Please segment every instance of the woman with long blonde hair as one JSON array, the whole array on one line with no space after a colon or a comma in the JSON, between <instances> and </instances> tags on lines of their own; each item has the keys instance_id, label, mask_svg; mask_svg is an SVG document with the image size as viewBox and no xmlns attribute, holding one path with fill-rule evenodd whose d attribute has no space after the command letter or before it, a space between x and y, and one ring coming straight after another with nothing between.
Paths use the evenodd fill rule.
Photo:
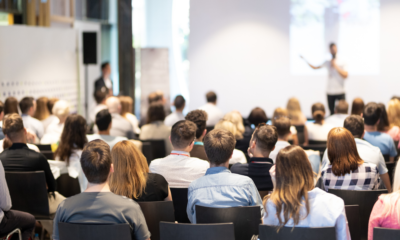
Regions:
<instances>
[{"instance_id":1,"label":"woman with long blonde hair","mask_svg":"<svg viewBox=\"0 0 400 240\"><path fill-rule=\"evenodd\" d=\"M291 120L293 125L303 125L306 123L307 119L302 112L301 109L299 100L296 98L294 97L289 99L286 107L289 116Z\"/></svg>"},{"instance_id":2,"label":"woman with long blonde hair","mask_svg":"<svg viewBox=\"0 0 400 240\"><path fill-rule=\"evenodd\" d=\"M121 116L123 117L130 122L133 127L134 133L139 134L140 134L139 122L135 115L132 112L133 104L133 100L131 97L127 96L120 96L118 97L121 103Z\"/></svg>"},{"instance_id":3,"label":"woman with long blonde hair","mask_svg":"<svg viewBox=\"0 0 400 240\"><path fill-rule=\"evenodd\" d=\"M397 99L393 99L389 101L387 111L387 115L389 124L389 128L390 130L386 133L389 134L394 140L395 141L399 141L400 139L400 101ZM400 143L398 147L399 149L400 145Z\"/></svg>"},{"instance_id":4,"label":"woman with long blonde hair","mask_svg":"<svg viewBox=\"0 0 400 240\"><path fill-rule=\"evenodd\" d=\"M114 171L111 176L110 181L110 190L116 194L121 195L137 201L172 201L171 193L167 182L163 176L154 173L150 173L147 161L143 154L138 149L132 141L125 140L118 143L112 148L111 155L114 168Z\"/></svg>"},{"instance_id":5,"label":"woman with long blonde hair","mask_svg":"<svg viewBox=\"0 0 400 240\"><path fill-rule=\"evenodd\" d=\"M265 213L263 217L263 224L277 226L279 231L283 226L298 227L336 227L336 239L341 240L350 239L344 204L343 200L318 188L314 188L314 174L310 163L304 150L298 146L288 146L280 151L276 159L276 165L270 171L275 187L273 192L264 198Z\"/></svg>"}]
</instances>

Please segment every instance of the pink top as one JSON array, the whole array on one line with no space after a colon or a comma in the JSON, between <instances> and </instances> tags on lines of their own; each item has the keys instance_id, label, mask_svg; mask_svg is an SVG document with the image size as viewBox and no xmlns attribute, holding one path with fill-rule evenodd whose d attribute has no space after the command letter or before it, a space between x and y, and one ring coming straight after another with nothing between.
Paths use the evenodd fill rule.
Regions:
<instances>
[{"instance_id":1,"label":"pink top","mask_svg":"<svg viewBox=\"0 0 400 240\"><path fill-rule=\"evenodd\" d=\"M383 216L384 204L381 198L381 196L375 204L370 216L369 222L368 235L368 240L373 240L373 229L376 227L380 227L394 229L400 229L400 225L398 223L397 217L395 212L393 211L386 217L384 214Z\"/></svg>"},{"instance_id":2,"label":"pink top","mask_svg":"<svg viewBox=\"0 0 400 240\"><path fill-rule=\"evenodd\" d=\"M400 137L400 128L397 126L392 127L390 130L389 130L384 133L386 133L391 136L391 138L395 141L399 141Z\"/></svg>"}]
</instances>

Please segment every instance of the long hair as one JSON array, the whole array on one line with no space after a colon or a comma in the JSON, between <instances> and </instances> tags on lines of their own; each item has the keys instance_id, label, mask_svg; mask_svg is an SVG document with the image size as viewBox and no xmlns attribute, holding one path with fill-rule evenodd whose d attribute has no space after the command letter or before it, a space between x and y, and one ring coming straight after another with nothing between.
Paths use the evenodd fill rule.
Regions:
<instances>
[{"instance_id":1,"label":"long hair","mask_svg":"<svg viewBox=\"0 0 400 240\"><path fill-rule=\"evenodd\" d=\"M361 115L363 113L364 109L364 101L360 98L355 98L353 101L352 105L351 114L352 115Z\"/></svg>"},{"instance_id":2,"label":"long hair","mask_svg":"<svg viewBox=\"0 0 400 240\"><path fill-rule=\"evenodd\" d=\"M149 169L147 161L143 154L139 151L135 144L128 140L124 140L116 144L112 149L111 154L112 160L114 167L114 171L111 175L110 180L110 188L113 193L135 199L139 198L143 194L145 190Z\"/></svg>"},{"instance_id":3,"label":"long hair","mask_svg":"<svg viewBox=\"0 0 400 240\"><path fill-rule=\"evenodd\" d=\"M14 113L19 114L18 109L18 100L14 97L9 97L5 100L4 105L4 116L8 114L10 114Z\"/></svg>"},{"instance_id":4,"label":"long hair","mask_svg":"<svg viewBox=\"0 0 400 240\"><path fill-rule=\"evenodd\" d=\"M288 112L290 119L292 119L296 124L299 122L304 121L305 117L301 110L300 103L298 99L293 97L294 98L290 98L287 104L287 106L286 108Z\"/></svg>"},{"instance_id":5,"label":"long hair","mask_svg":"<svg viewBox=\"0 0 400 240\"><path fill-rule=\"evenodd\" d=\"M308 196L308 192L314 188L314 184L313 171L311 165L305 152L300 146L287 146L278 153L276 160L276 165L275 188L271 195L265 197L263 203L266 204L269 199L276 206L276 213L279 223L278 230L287 224L290 219L293 219L294 226L298 224L302 218L306 218L310 211L310 206ZM302 207L306 207L306 216L300 216L300 211ZM283 219L280 217L283 212Z\"/></svg>"},{"instance_id":6,"label":"long hair","mask_svg":"<svg viewBox=\"0 0 400 240\"><path fill-rule=\"evenodd\" d=\"M86 145L88 141L86 135L86 120L81 116L76 114L72 114L67 117L61 137L59 145L55 153L55 156L58 156L61 161L66 161L67 165L69 165L69 159L72 153L72 150L77 149L83 149L85 145Z\"/></svg>"},{"instance_id":7,"label":"long hair","mask_svg":"<svg viewBox=\"0 0 400 240\"><path fill-rule=\"evenodd\" d=\"M384 207L383 211L380 214L386 218L387 217L393 213L396 215L397 219L397 224L400 224L400 172L400 164L397 164L395 171L394 179L393 184L393 192L389 194L384 194L379 197L383 201Z\"/></svg>"},{"instance_id":8,"label":"long hair","mask_svg":"<svg viewBox=\"0 0 400 240\"><path fill-rule=\"evenodd\" d=\"M243 122L243 118L239 112L237 111L232 111L228 113L224 116L224 119L230 121L234 124L235 124L238 131L238 138L236 139L242 139L243 137L243 133L245 132L245 128Z\"/></svg>"},{"instance_id":9,"label":"long hair","mask_svg":"<svg viewBox=\"0 0 400 240\"><path fill-rule=\"evenodd\" d=\"M332 167L332 172L337 176L343 176L350 173L358 168L359 165L363 163L363 161L359 156L354 138L350 132L346 129L342 127L338 127L331 129L328 135L327 145L328 153L328 157L331 163Z\"/></svg>"},{"instance_id":10,"label":"long hair","mask_svg":"<svg viewBox=\"0 0 400 240\"><path fill-rule=\"evenodd\" d=\"M397 99L391 99L388 104L388 108L387 112L389 123L390 123L390 127L394 127L395 126L400 127L400 101Z\"/></svg>"},{"instance_id":11,"label":"long hair","mask_svg":"<svg viewBox=\"0 0 400 240\"><path fill-rule=\"evenodd\" d=\"M47 106L48 102L48 98L46 97L41 97L37 99L36 104L37 102L37 107L35 112L34 117L35 118L39 120L43 120L49 117L50 115L50 113Z\"/></svg>"},{"instance_id":12,"label":"long hair","mask_svg":"<svg viewBox=\"0 0 400 240\"><path fill-rule=\"evenodd\" d=\"M120 96L119 98L121 105L121 111L120 115L124 117L125 119L127 113L132 113L133 99L131 97L127 96Z\"/></svg>"},{"instance_id":13,"label":"long hair","mask_svg":"<svg viewBox=\"0 0 400 240\"><path fill-rule=\"evenodd\" d=\"M377 127L378 131L382 131L384 132L389 130L389 121L387 112L384 104L382 103L378 103L378 106L381 110L381 115L380 120Z\"/></svg>"}]
</instances>

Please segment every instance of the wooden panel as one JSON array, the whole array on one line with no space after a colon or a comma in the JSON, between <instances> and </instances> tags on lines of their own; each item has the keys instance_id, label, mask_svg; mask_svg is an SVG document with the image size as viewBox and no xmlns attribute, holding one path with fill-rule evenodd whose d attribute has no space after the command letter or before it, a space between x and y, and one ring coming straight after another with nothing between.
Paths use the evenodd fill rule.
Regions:
<instances>
[{"instance_id":1,"label":"wooden panel","mask_svg":"<svg viewBox=\"0 0 400 240\"><path fill-rule=\"evenodd\" d=\"M34 26L38 25L37 24L36 17L36 0L26 0L26 5L27 11L26 9L27 15L27 25Z\"/></svg>"}]
</instances>

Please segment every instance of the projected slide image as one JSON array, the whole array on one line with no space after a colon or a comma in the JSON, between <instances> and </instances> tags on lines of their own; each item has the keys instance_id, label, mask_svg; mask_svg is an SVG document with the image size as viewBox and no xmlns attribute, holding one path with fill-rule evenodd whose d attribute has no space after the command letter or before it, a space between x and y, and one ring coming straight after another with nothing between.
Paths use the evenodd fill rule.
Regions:
<instances>
[{"instance_id":1,"label":"projected slide image","mask_svg":"<svg viewBox=\"0 0 400 240\"><path fill-rule=\"evenodd\" d=\"M326 69L316 71L310 68L300 56L301 55L309 62L314 65L320 65L331 58L328 47L330 43L335 42L338 47L338 56L347 64L350 75L375 75L379 74L379 62L380 8L380 0L291 0L291 4L290 13L291 17L290 34L290 55L291 73L294 75L315 75L326 74Z\"/></svg>"}]
</instances>

